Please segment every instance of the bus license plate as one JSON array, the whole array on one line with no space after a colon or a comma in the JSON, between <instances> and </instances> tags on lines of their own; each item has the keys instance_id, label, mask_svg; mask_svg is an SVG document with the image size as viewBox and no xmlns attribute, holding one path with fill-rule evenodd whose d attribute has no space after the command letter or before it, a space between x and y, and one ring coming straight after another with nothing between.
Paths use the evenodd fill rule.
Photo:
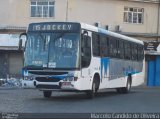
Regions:
<instances>
[{"instance_id":1,"label":"bus license plate","mask_svg":"<svg viewBox=\"0 0 160 119\"><path fill-rule=\"evenodd\" d=\"M64 82L63 81L62 86L70 86L71 84L71 82Z\"/></svg>"}]
</instances>

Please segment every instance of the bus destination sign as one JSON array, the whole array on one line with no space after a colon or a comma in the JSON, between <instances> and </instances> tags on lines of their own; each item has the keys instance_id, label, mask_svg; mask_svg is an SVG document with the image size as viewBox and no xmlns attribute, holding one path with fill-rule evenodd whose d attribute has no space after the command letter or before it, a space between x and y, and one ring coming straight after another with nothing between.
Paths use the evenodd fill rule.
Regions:
<instances>
[{"instance_id":1,"label":"bus destination sign","mask_svg":"<svg viewBox=\"0 0 160 119\"><path fill-rule=\"evenodd\" d=\"M45 32L52 31L59 32L63 31L74 32L79 32L80 30L80 24L76 23L70 23L56 22L50 22L48 23L33 23L29 25L29 27L28 31L37 31L41 32L40 31L44 32L47 31Z\"/></svg>"}]
</instances>

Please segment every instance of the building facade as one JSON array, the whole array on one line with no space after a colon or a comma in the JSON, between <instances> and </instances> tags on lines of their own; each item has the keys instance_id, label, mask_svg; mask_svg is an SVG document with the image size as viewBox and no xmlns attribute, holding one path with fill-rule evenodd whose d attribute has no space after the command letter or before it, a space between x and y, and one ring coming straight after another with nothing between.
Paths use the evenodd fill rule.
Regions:
<instances>
[{"instance_id":1,"label":"building facade","mask_svg":"<svg viewBox=\"0 0 160 119\"><path fill-rule=\"evenodd\" d=\"M159 0L6 0L2 1L1 0L0 9L0 53L0 61L0 77L13 76L21 76L21 68L23 64L23 51L18 51L18 43L17 39L19 34L26 31L27 27L29 23L38 22L46 22L63 21L82 22L86 23L100 27L126 35L137 38L146 42L151 41L157 41L160 36L160 5ZM16 70L12 70L13 66L17 68ZM10 45L13 41L15 45ZM5 60L8 56L9 60ZM16 38L11 36L17 36ZM2 65L6 64L6 66ZM5 69L2 68L5 67Z\"/></svg>"}]
</instances>

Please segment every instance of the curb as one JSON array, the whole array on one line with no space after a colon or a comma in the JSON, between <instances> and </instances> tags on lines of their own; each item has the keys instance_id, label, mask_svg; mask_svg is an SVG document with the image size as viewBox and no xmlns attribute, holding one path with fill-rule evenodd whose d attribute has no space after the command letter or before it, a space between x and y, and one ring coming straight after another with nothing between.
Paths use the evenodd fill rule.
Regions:
<instances>
[{"instance_id":1,"label":"curb","mask_svg":"<svg viewBox=\"0 0 160 119\"><path fill-rule=\"evenodd\" d=\"M0 90L11 90L22 89L22 87L0 87Z\"/></svg>"}]
</instances>

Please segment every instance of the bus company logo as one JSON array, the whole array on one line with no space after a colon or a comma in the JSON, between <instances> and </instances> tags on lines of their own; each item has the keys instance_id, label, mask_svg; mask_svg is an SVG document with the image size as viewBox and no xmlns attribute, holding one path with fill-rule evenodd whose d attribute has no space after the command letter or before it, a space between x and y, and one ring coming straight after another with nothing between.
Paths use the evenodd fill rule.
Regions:
<instances>
[{"instance_id":1,"label":"bus company logo","mask_svg":"<svg viewBox=\"0 0 160 119\"><path fill-rule=\"evenodd\" d=\"M52 79L50 77L46 77L47 81L48 80Z\"/></svg>"},{"instance_id":2,"label":"bus company logo","mask_svg":"<svg viewBox=\"0 0 160 119\"><path fill-rule=\"evenodd\" d=\"M54 78L51 76L46 76L45 79L48 80L52 80Z\"/></svg>"},{"instance_id":3,"label":"bus company logo","mask_svg":"<svg viewBox=\"0 0 160 119\"><path fill-rule=\"evenodd\" d=\"M52 24L54 25L48 24L42 24L44 25L37 24L39 25L35 24L37 25L33 25L33 31L44 31L55 30L59 30L57 31L63 30L67 31L68 30L72 30L72 25L70 24Z\"/></svg>"}]
</instances>

